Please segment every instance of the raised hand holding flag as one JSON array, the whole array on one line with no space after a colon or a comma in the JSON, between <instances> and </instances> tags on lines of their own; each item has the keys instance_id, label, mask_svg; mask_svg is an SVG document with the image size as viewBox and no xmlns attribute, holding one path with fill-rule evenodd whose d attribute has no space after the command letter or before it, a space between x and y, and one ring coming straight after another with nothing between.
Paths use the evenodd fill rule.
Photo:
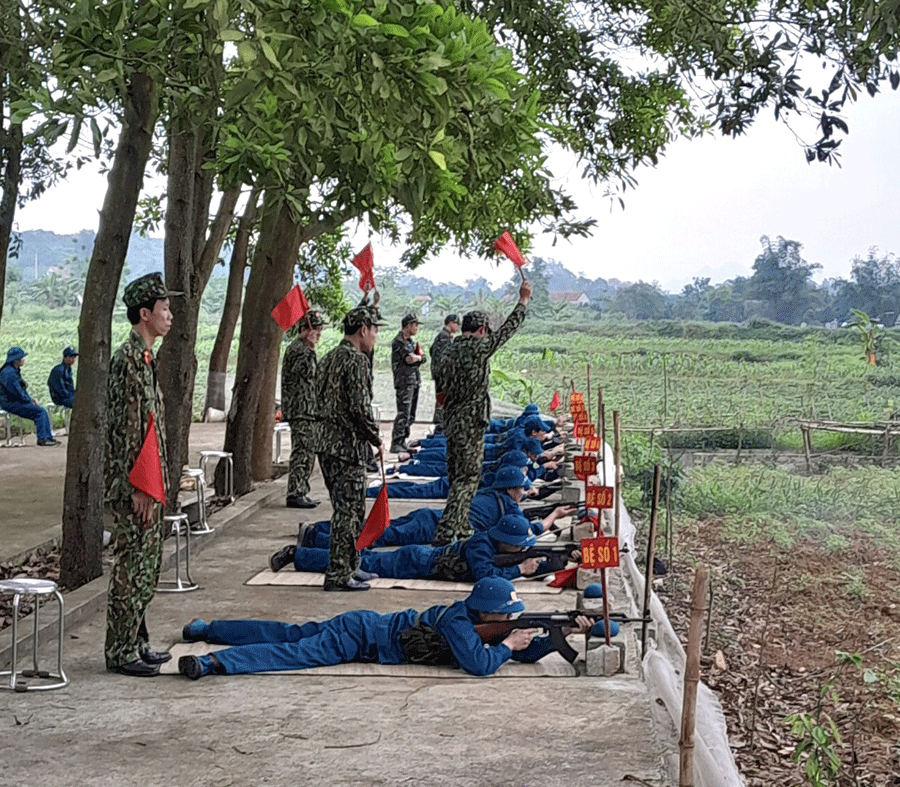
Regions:
<instances>
[{"instance_id":1,"label":"raised hand holding flag","mask_svg":"<svg viewBox=\"0 0 900 787\"><path fill-rule=\"evenodd\" d=\"M374 259L370 242L353 258L352 263L360 272L359 288L366 293L371 289L375 289L374 272Z\"/></svg>"},{"instance_id":2,"label":"raised hand holding flag","mask_svg":"<svg viewBox=\"0 0 900 787\"><path fill-rule=\"evenodd\" d=\"M149 412L147 426L144 440L134 465L129 475L128 480L131 485L160 503L165 505L165 490L161 465L159 445L156 432L153 412Z\"/></svg>"},{"instance_id":3,"label":"raised hand holding flag","mask_svg":"<svg viewBox=\"0 0 900 787\"><path fill-rule=\"evenodd\" d=\"M294 286L274 308L271 313L273 318L283 330L287 331L309 311L309 304L299 284Z\"/></svg>"}]
</instances>

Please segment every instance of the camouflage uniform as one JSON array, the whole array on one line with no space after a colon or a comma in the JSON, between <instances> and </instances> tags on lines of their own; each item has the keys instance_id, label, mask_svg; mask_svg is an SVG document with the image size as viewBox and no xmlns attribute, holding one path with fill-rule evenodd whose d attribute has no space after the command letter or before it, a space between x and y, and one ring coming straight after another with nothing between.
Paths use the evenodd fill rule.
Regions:
<instances>
[{"instance_id":1,"label":"camouflage uniform","mask_svg":"<svg viewBox=\"0 0 900 787\"><path fill-rule=\"evenodd\" d=\"M132 329L128 338L111 357L107 388L107 431L105 473L106 499L116 521L112 535L113 557L108 595L107 626L105 651L106 665L110 669L137 659L139 652L149 648L145 614L154 594L160 571L163 537L163 506L154 503L154 522L146 527L134 512L132 494L135 490L127 479L143 443L149 415L153 412L164 484L167 480L166 467L165 422L162 392L158 384L156 360L140 335ZM133 306L147 301L149 297L166 297L147 293L146 275L125 287L125 306Z\"/></svg>"},{"instance_id":2,"label":"camouflage uniform","mask_svg":"<svg viewBox=\"0 0 900 787\"><path fill-rule=\"evenodd\" d=\"M282 416L291 426L291 450L287 494L288 498L296 496L305 498L310 490L309 478L315 462L317 428L316 423L316 386L317 358L315 350L298 337L289 346L285 353L282 364Z\"/></svg>"},{"instance_id":3,"label":"camouflage uniform","mask_svg":"<svg viewBox=\"0 0 900 787\"><path fill-rule=\"evenodd\" d=\"M441 362L449 350L452 344L453 338L445 327L437 334L430 348L431 362L430 368L432 377L435 382L435 392L436 396L442 393L437 384L438 376L438 371ZM436 427L436 432L441 432L443 427L443 405L436 401L434 411L433 422Z\"/></svg>"},{"instance_id":4,"label":"camouflage uniform","mask_svg":"<svg viewBox=\"0 0 900 787\"><path fill-rule=\"evenodd\" d=\"M372 371L367 357L345 338L323 358L319 365L316 385L320 425L318 459L331 500L333 511L331 523L330 561L325 573L325 583L345 584L360 564L355 542L365 517L365 496L366 466L372 456L370 446L381 446L381 440L371 405L372 397ZM347 319L359 312L371 313L364 306L350 311Z\"/></svg>"},{"instance_id":5,"label":"camouflage uniform","mask_svg":"<svg viewBox=\"0 0 900 787\"><path fill-rule=\"evenodd\" d=\"M405 359L408 354L421 354L420 346L412 337L406 338L401 330L393 340L391 347L391 362L396 399L397 413L393 428L391 444L395 446L405 445L405 440L409 437L412 425L415 420L421 377L419 367L425 360L411 364Z\"/></svg>"},{"instance_id":6,"label":"camouflage uniform","mask_svg":"<svg viewBox=\"0 0 900 787\"><path fill-rule=\"evenodd\" d=\"M444 429L447 439L447 465L450 485L446 505L435 535L435 543L444 544L467 536L473 533L467 517L478 484L481 468L484 431L489 421L490 409L489 385L490 371L489 359L512 335L524 320L526 312L524 305L517 304L499 330L482 338L470 335L463 335L453 341L438 370L438 383L444 395ZM469 314L478 324L475 329L488 323L483 311Z\"/></svg>"}]
</instances>

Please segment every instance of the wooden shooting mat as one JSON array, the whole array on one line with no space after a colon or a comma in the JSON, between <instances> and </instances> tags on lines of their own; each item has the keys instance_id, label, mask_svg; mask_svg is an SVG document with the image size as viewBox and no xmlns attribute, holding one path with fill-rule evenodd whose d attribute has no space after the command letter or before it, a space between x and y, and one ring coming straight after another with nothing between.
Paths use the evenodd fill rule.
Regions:
<instances>
[{"instance_id":1,"label":"wooden shooting mat","mask_svg":"<svg viewBox=\"0 0 900 787\"><path fill-rule=\"evenodd\" d=\"M267 676L278 676L282 675L318 677L324 676L415 678L470 679L474 677L458 669L442 666L431 666L407 664L395 665L383 665L375 663L360 663L354 662L339 665L273 672L256 673ZM540 677L576 677L577 670L554 651L535 664L522 664L511 660L504 663L496 673L489 677L535 678ZM226 646L197 642L193 643L176 643L170 649L173 659L160 667L160 674L178 675L178 658L187 655L204 655L210 652L222 649ZM219 676L210 676L214 679Z\"/></svg>"},{"instance_id":2,"label":"wooden shooting mat","mask_svg":"<svg viewBox=\"0 0 900 787\"><path fill-rule=\"evenodd\" d=\"M316 572L302 572L291 570L289 567L279 572L273 572L268 568L253 576L245 582L246 585L255 586L265 585L284 586L322 587L324 580L324 574ZM374 588L431 591L471 592L473 585L469 583L443 581L427 579L411 579L379 578L367 582ZM559 594L564 589L551 587L541 582L532 580L514 580L517 594Z\"/></svg>"}]
</instances>

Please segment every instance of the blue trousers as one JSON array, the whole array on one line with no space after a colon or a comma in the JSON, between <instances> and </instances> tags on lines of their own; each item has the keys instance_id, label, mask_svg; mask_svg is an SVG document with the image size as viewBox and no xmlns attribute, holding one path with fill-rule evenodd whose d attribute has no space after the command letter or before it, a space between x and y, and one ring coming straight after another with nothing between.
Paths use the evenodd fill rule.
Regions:
<instances>
[{"instance_id":1,"label":"blue trousers","mask_svg":"<svg viewBox=\"0 0 900 787\"><path fill-rule=\"evenodd\" d=\"M420 484L412 481L396 481L387 483L388 497L399 499L439 499L446 498L449 488L449 479L445 476L429 482ZM370 487L366 490L366 496L370 498L376 498L380 490L380 486Z\"/></svg>"},{"instance_id":2,"label":"blue trousers","mask_svg":"<svg viewBox=\"0 0 900 787\"><path fill-rule=\"evenodd\" d=\"M234 645L226 649L215 651L215 655L227 674L232 674L308 668L358 661L377 661L377 646L371 634L382 616L372 611L350 611L324 622L311 622L300 625L258 620L214 621L209 624L207 642Z\"/></svg>"},{"instance_id":3,"label":"blue trousers","mask_svg":"<svg viewBox=\"0 0 900 787\"><path fill-rule=\"evenodd\" d=\"M407 475L438 478L447 475L447 466L445 458L440 460L433 459L419 460L398 466L398 471Z\"/></svg>"},{"instance_id":4,"label":"blue trousers","mask_svg":"<svg viewBox=\"0 0 900 787\"><path fill-rule=\"evenodd\" d=\"M27 404L16 402L9 402L3 409L10 413L26 419L31 420L35 423L36 434L38 440L53 440L53 435L48 414L45 408L33 403Z\"/></svg>"},{"instance_id":5,"label":"blue trousers","mask_svg":"<svg viewBox=\"0 0 900 787\"><path fill-rule=\"evenodd\" d=\"M406 579L432 577L436 550L431 547L416 545L407 545L391 551L384 552L365 550L360 551L360 566L362 570L375 573L382 577ZM329 551L325 549L302 547L297 547L294 560L295 569L299 571L324 572L329 560Z\"/></svg>"},{"instance_id":6,"label":"blue trousers","mask_svg":"<svg viewBox=\"0 0 900 787\"><path fill-rule=\"evenodd\" d=\"M443 510L426 508L413 511L403 516L392 519L389 526L384 532L381 537L371 545L375 548L415 544L430 544L433 539L437 523ZM330 549L330 521L320 521L314 525L311 545L305 540L303 546L309 546L320 549Z\"/></svg>"}]
</instances>

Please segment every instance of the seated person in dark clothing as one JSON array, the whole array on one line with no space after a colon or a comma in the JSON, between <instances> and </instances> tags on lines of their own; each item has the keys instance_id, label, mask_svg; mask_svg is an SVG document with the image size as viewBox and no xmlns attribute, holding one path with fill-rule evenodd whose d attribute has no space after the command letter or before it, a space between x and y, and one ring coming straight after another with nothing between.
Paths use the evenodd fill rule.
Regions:
<instances>
[{"instance_id":1,"label":"seated person in dark clothing","mask_svg":"<svg viewBox=\"0 0 900 787\"><path fill-rule=\"evenodd\" d=\"M14 346L8 350L6 361L0 369L0 409L34 422L38 446L56 446L60 444L54 437L47 411L27 393L27 385L22 377L21 370L27 353L20 347Z\"/></svg>"},{"instance_id":2,"label":"seated person in dark clothing","mask_svg":"<svg viewBox=\"0 0 900 787\"><path fill-rule=\"evenodd\" d=\"M498 523L485 532L477 532L468 538L438 547L408 545L387 551L361 550L360 555L360 568L368 574L401 579L429 579L464 582L474 582L486 576L500 576L510 579L537 574L543 575L562 569L566 563L565 557L555 555L549 559L528 558L519 564L501 567L494 564L497 554L525 551L536 543L531 523L521 515L511 514L501 518ZM329 553L327 549L288 545L271 556L270 567L275 573L291 563L297 571L323 572L328 563ZM578 561L580 554L575 552L572 559Z\"/></svg>"},{"instance_id":3,"label":"seated person in dark clothing","mask_svg":"<svg viewBox=\"0 0 900 787\"><path fill-rule=\"evenodd\" d=\"M61 363L52 368L47 382L51 400L57 405L72 409L75 391L73 379L72 368L77 360L78 354L73 347L66 347L63 351L63 357Z\"/></svg>"},{"instance_id":4,"label":"seated person in dark clothing","mask_svg":"<svg viewBox=\"0 0 900 787\"><path fill-rule=\"evenodd\" d=\"M185 641L201 641L232 646L203 656L182 656L178 664L180 673L194 680L210 674L222 675L300 669L354 662L388 664L422 663L455 666L474 676L490 675L509 659L525 663L536 662L554 649L548 639L535 629L513 629L499 645L486 646L474 628L476 624L508 620L525 609L510 581L499 578L485 578L476 583L468 597L449 606L433 606L421 612L412 609L386 614L363 610L347 612L325 621L299 624L252 620L191 621L182 629ZM586 618L577 618L577 627L564 629L563 634L582 633L590 629L591 621Z\"/></svg>"}]
</instances>

